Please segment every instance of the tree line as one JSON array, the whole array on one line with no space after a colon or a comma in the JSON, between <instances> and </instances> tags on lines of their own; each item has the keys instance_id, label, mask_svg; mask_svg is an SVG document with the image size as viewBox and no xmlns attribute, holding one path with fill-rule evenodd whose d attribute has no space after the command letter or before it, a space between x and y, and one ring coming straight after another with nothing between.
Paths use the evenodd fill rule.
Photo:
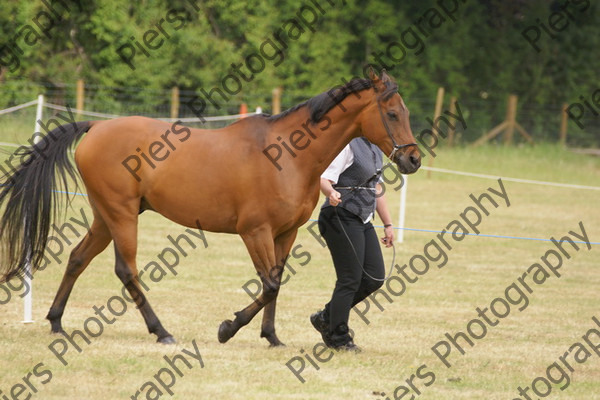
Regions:
<instances>
[{"instance_id":1,"label":"tree line","mask_svg":"<svg viewBox=\"0 0 600 400\"><path fill-rule=\"evenodd\" d=\"M414 116L430 114L435 91L441 86L472 109L466 113L481 115L481 131L502 121L507 95L518 94L520 109L527 114L527 127L543 138L556 126L562 104L573 105L568 137L580 144L599 144L600 93L597 81L600 28L597 5L588 0L403 0L304 0L252 0L243 2L231 0L142 0L131 2L112 0L36 0L29 2L6 0L0 3L0 61L1 107L32 99L43 88L74 82L78 77L99 88L97 92L116 108L126 101L112 93L123 88L139 88L129 92L127 102L151 106L157 99L147 95L147 90L167 90L176 85L183 92L204 99L208 114L223 112L242 101L269 111L271 89L282 86L284 108L357 76L362 78L366 65L387 69L395 79ZM470 132L471 140L482 133Z\"/></svg>"}]
</instances>

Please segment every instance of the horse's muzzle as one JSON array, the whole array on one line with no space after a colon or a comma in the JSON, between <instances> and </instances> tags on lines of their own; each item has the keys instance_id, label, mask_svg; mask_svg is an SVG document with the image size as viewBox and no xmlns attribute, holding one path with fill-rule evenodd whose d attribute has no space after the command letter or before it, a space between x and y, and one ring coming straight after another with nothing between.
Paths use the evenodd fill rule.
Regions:
<instances>
[{"instance_id":1,"label":"horse's muzzle","mask_svg":"<svg viewBox=\"0 0 600 400\"><path fill-rule=\"evenodd\" d=\"M420 154L418 150L414 151L406 152L396 155L394 158L399 170L403 174L411 174L416 172L420 168L421 164L421 158Z\"/></svg>"}]
</instances>

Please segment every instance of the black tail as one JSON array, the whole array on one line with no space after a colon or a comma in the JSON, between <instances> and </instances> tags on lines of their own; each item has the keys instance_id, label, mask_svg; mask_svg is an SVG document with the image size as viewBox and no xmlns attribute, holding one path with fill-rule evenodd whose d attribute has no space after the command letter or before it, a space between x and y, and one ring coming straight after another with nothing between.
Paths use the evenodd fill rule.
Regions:
<instances>
[{"instance_id":1,"label":"black tail","mask_svg":"<svg viewBox=\"0 0 600 400\"><path fill-rule=\"evenodd\" d=\"M0 221L0 284L14 277L25 275L27 262L31 264L32 272L38 269L43 257L51 224L56 218L61 207L56 207L60 194L57 190L67 190L68 178L76 179L75 170L68 153L69 148L91 127L89 120L60 126L51 131L38 143L30 147L20 147L5 165L20 161L20 166L6 172L1 181L0 206L5 206Z\"/></svg>"}]
</instances>

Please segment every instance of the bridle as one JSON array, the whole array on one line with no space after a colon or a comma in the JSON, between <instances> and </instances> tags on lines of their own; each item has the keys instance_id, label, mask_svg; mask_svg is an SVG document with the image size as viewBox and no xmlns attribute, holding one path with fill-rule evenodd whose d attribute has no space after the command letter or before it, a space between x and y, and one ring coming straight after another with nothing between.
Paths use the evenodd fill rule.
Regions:
<instances>
[{"instance_id":1,"label":"bridle","mask_svg":"<svg viewBox=\"0 0 600 400\"><path fill-rule=\"evenodd\" d=\"M393 149L388 157L392 161L394 161L393 157L394 157L397 151L403 148L411 146L418 146L418 143L411 143L399 145L397 143L392 135L386 120L384 116L382 111L380 99L377 99L377 104L381 119L387 134L391 140L393 144Z\"/></svg>"}]
</instances>

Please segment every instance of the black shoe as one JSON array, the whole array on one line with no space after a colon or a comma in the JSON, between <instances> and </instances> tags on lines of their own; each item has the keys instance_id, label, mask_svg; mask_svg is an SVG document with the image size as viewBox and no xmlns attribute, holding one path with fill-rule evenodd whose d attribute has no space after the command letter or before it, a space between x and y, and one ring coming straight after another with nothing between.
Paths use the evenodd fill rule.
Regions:
<instances>
[{"instance_id":1,"label":"black shoe","mask_svg":"<svg viewBox=\"0 0 600 400\"><path fill-rule=\"evenodd\" d=\"M331 347L331 344L329 328L329 322L325 316L325 310L321 310L311 315L310 318L311 323L316 330L321 334L323 341L328 347Z\"/></svg>"},{"instance_id":2,"label":"black shoe","mask_svg":"<svg viewBox=\"0 0 600 400\"><path fill-rule=\"evenodd\" d=\"M363 350L359 347L358 347L352 340L342 345L336 346L331 346L334 350L339 351L343 351L359 353Z\"/></svg>"},{"instance_id":3,"label":"black shoe","mask_svg":"<svg viewBox=\"0 0 600 400\"><path fill-rule=\"evenodd\" d=\"M336 350L347 351L359 352L362 350L354 344L353 339L354 332L348 328L347 324L342 323L335 328L333 332L329 336L329 341L328 346Z\"/></svg>"}]
</instances>

